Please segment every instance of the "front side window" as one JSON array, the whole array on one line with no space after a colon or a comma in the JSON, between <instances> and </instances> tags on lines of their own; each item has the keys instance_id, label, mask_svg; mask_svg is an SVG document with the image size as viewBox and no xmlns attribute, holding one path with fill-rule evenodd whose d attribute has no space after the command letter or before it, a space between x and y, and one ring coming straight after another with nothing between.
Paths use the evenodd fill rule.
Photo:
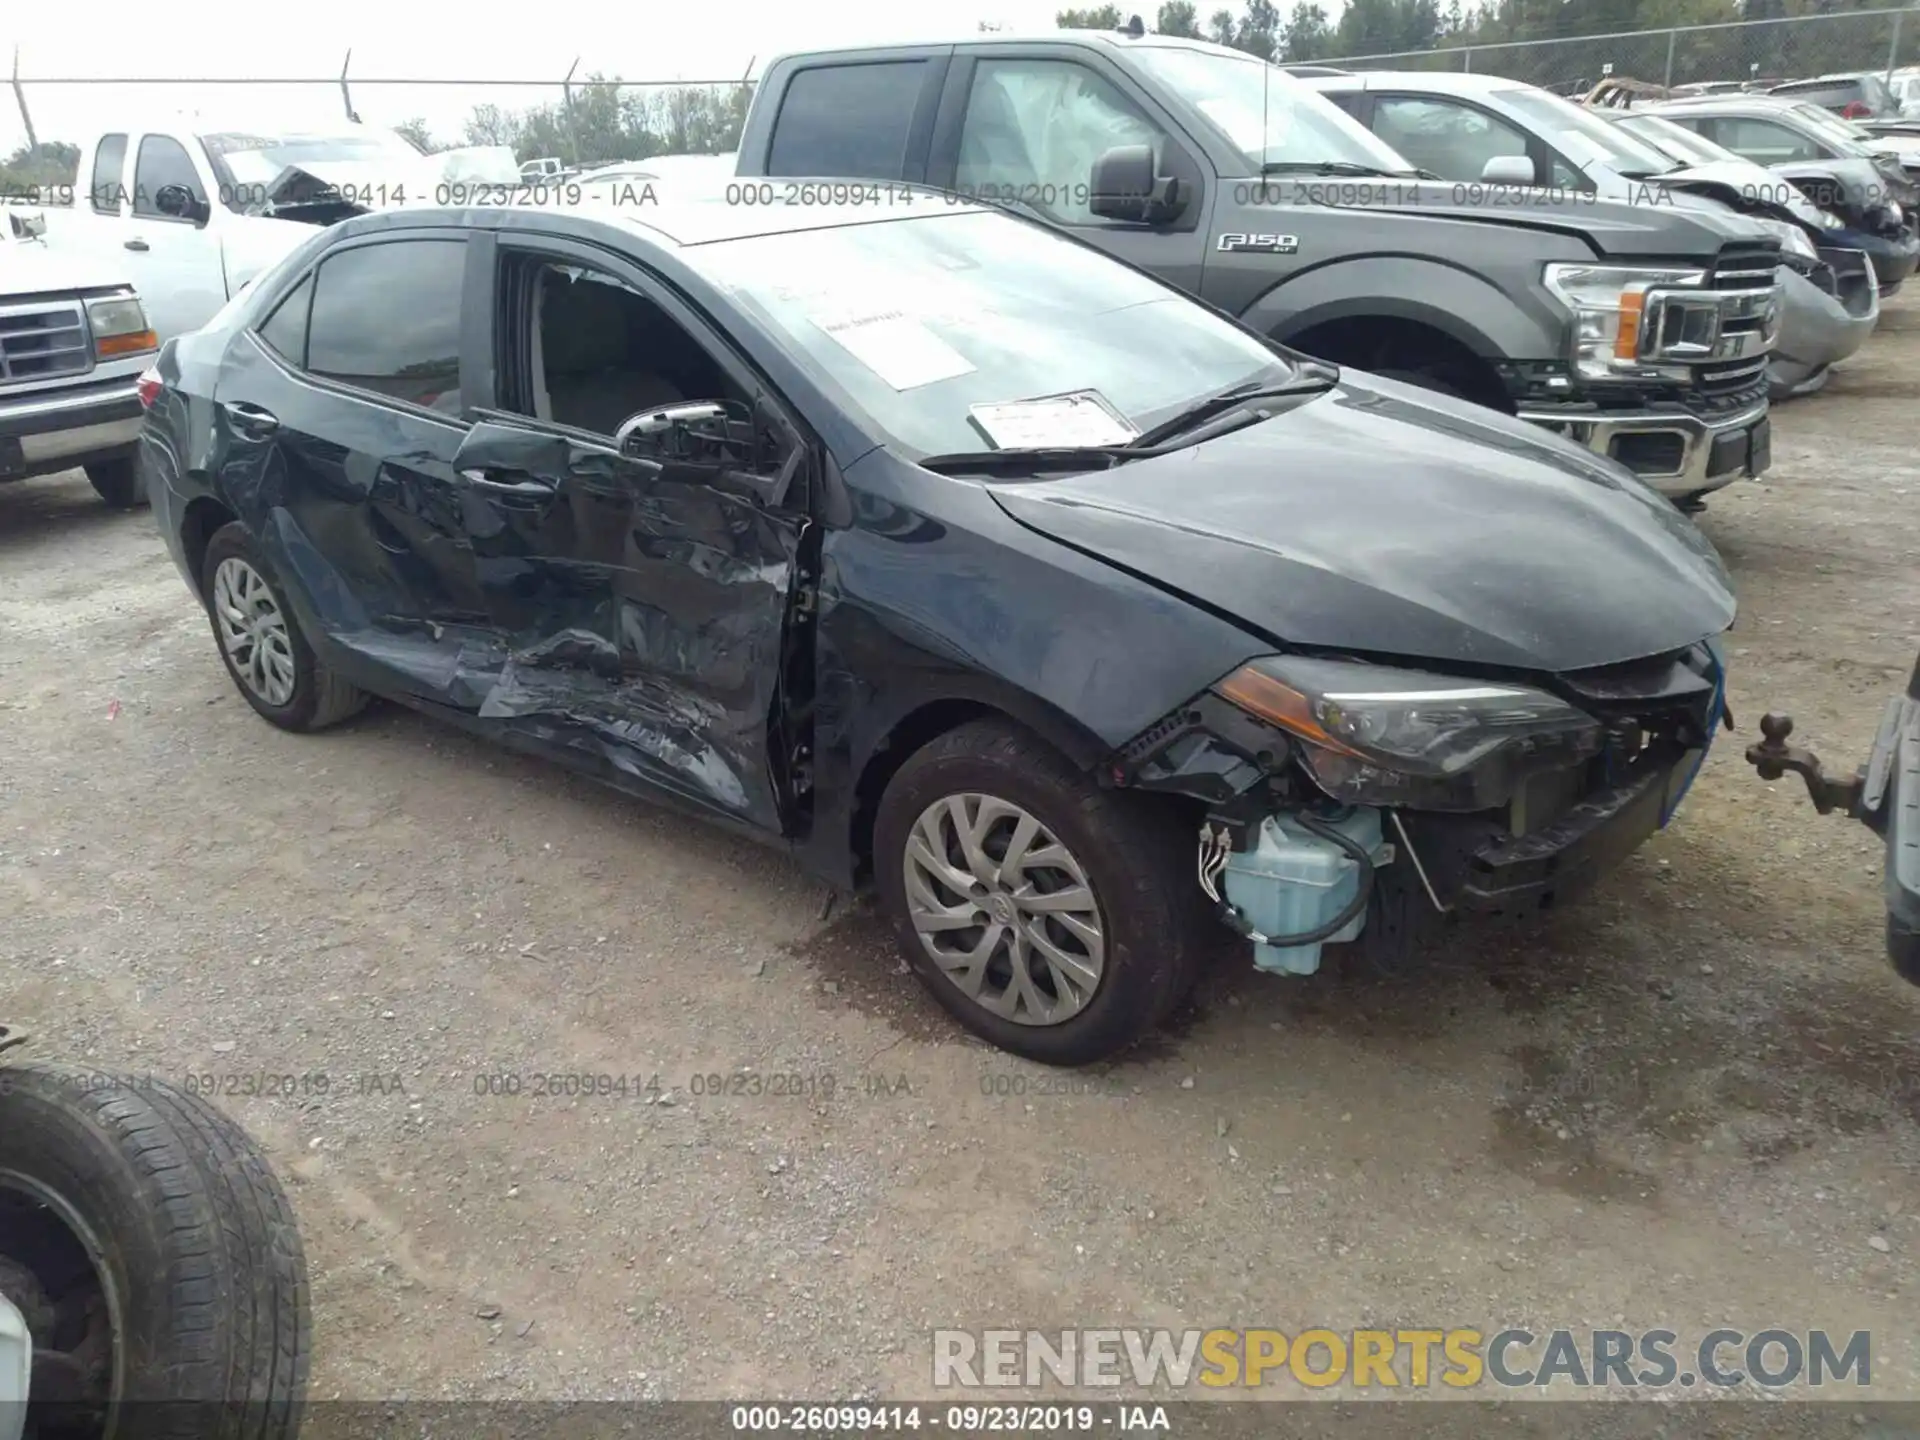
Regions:
<instances>
[{"instance_id":1,"label":"front side window","mask_svg":"<svg viewBox=\"0 0 1920 1440\"><path fill-rule=\"evenodd\" d=\"M171 136L147 135L141 139L137 154L132 213L141 217L170 218L158 207L158 194L163 187L174 186L185 188L197 202L205 203L204 189L190 157L182 144Z\"/></svg>"},{"instance_id":2,"label":"front side window","mask_svg":"<svg viewBox=\"0 0 1920 1440\"><path fill-rule=\"evenodd\" d=\"M90 197L93 210L105 214L117 214L124 197L123 177L127 138L124 133L103 135L97 147L91 179Z\"/></svg>"},{"instance_id":3,"label":"front side window","mask_svg":"<svg viewBox=\"0 0 1920 1440\"><path fill-rule=\"evenodd\" d=\"M1249 379L1284 381L1291 372L1287 361L1261 340L1160 282L1048 229L993 212L974 210L725 241L688 249L691 261L797 361L833 382L885 435L917 454L980 450L987 442L969 417L969 408L1093 390L1142 431L1205 395Z\"/></svg>"},{"instance_id":4,"label":"front side window","mask_svg":"<svg viewBox=\"0 0 1920 1440\"><path fill-rule=\"evenodd\" d=\"M1594 111L1547 91L1528 87L1499 91L1495 97L1536 131L1552 147L1570 158L1583 172L1591 165L1602 164L1631 179L1645 179L1676 168L1668 157Z\"/></svg>"},{"instance_id":5,"label":"front side window","mask_svg":"<svg viewBox=\"0 0 1920 1440\"><path fill-rule=\"evenodd\" d=\"M1240 154L1250 173L1259 174L1263 167L1316 166L1325 162L1365 166L1389 173L1405 173L1409 163L1339 107L1277 66L1236 52L1183 46L1145 45L1128 48L1135 62L1188 104L1222 138Z\"/></svg>"},{"instance_id":6,"label":"front side window","mask_svg":"<svg viewBox=\"0 0 1920 1440\"><path fill-rule=\"evenodd\" d=\"M1823 158L1823 151L1812 139L1783 125L1770 121L1744 117L1723 117L1714 121L1714 141L1743 158L1765 165Z\"/></svg>"},{"instance_id":7,"label":"front side window","mask_svg":"<svg viewBox=\"0 0 1920 1440\"><path fill-rule=\"evenodd\" d=\"M1502 157L1528 158L1528 138L1522 131L1476 108L1446 100L1408 97L1380 97L1375 106L1375 128L1384 140L1416 166L1431 171L1446 180L1476 182L1482 179L1489 160Z\"/></svg>"},{"instance_id":8,"label":"front side window","mask_svg":"<svg viewBox=\"0 0 1920 1440\"><path fill-rule=\"evenodd\" d=\"M1106 80L1083 65L1067 60L982 60L976 67L960 142L956 182L961 195L1022 201L1057 221L1070 224L1098 222L1089 203L1092 165L1109 148L1159 142L1161 132Z\"/></svg>"},{"instance_id":9,"label":"front side window","mask_svg":"<svg viewBox=\"0 0 1920 1440\"><path fill-rule=\"evenodd\" d=\"M315 276L307 343L307 370L332 381L450 415L461 411L459 356L465 251L463 240L391 240L339 251L322 261Z\"/></svg>"},{"instance_id":10,"label":"front side window","mask_svg":"<svg viewBox=\"0 0 1920 1440\"><path fill-rule=\"evenodd\" d=\"M902 61L814 67L799 71L788 85L775 120L767 173L782 176L836 177L890 180L902 177L910 124L926 77L925 61Z\"/></svg>"}]
</instances>

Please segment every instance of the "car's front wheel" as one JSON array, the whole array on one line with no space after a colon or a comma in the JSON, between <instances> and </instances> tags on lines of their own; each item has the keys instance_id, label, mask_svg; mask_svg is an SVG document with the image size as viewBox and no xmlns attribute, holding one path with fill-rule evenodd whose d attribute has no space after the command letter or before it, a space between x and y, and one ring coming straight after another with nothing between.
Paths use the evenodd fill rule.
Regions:
<instances>
[{"instance_id":1,"label":"car's front wheel","mask_svg":"<svg viewBox=\"0 0 1920 1440\"><path fill-rule=\"evenodd\" d=\"M1003 1049L1049 1065L1082 1065L1111 1055L1162 1023L1189 991L1197 969L1205 911L1193 873L1191 838L1169 813L1134 795L1101 788L1038 737L1005 722L980 720L938 737L910 758L889 784L875 820L875 866L880 895L909 963L942 1005L971 1030Z\"/></svg>"},{"instance_id":2,"label":"car's front wheel","mask_svg":"<svg viewBox=\"0 0 1920 1440\"><path fill-rule=\"evenodd\" d=\"M201 576L212 630L229 674L245 700L262 716L282 728L299 731L317 730L341 722L366 707L368 696L327 669L315 655L285 599L276 577L243 525L235 522L218 529L208 545Z\"/></svg>"}]
</instances>

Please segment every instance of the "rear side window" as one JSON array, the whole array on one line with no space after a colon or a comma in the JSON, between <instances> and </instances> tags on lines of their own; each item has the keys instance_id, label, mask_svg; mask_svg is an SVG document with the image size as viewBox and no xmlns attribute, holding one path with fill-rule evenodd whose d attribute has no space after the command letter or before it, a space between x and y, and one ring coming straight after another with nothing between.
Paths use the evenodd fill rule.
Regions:
<instances>
[{"instance_id":1,"label":"rear side window","mask_svg":"<svg viewBox=\"0 0 1920 1440\"><path fill-rule=\"evenodd\" d=\"M774 175L896 179L903 174L909 126L928 71L924 60L815 67L799 71L789 84L777 113L767 172Z\"/></svg>"},{"instance_id":2,"label":"rear side window","mask_svg":"<svg viewBox=\"0 0 1920 1440\"><path fill-rule=\"evenodd\" d=\"M203 187L187 152L177 139L163 135L149 135L142 138L138 151L134 182L133 213L138 216L168 218L158 207L157 199L160 189L169 185L183 187L201 202L205 202Z\"/></svg>"},{"instance_id":3,"label":"rear side window","mask_svg":"<svg viewBox=\"0 0 1920 1440\"><path fill-rule=\"evenodd\" d=\"M337 252L324 260L316 272L311 295L306 369L336 382L451 415L461 411L459 359L465 244L457 239L386 241Z\"/></svg>"},{"instance_id":4,"label":"rear side window","mask_svg":"<svg viewBox=\"0 0 1920 1440\"><path fill-rule=\"evenodd\" d=\"M117 214L124 195L123 177L127 138L124 133L103 135L96 150L90 184L91 206L97 213Z\"/></svg>"},{"instance_id":5,"label":"rear side window","mask_svg":"<svg viewBox=\"0 0 1920 1440\"><path fill-rule=\"evenodd\" d=\"M273 313L258 329L259 338L277 354L294 366L306 368L307 334L314 284L313 276L309 276L283 300Z\"/></svg>"}]
</instances>

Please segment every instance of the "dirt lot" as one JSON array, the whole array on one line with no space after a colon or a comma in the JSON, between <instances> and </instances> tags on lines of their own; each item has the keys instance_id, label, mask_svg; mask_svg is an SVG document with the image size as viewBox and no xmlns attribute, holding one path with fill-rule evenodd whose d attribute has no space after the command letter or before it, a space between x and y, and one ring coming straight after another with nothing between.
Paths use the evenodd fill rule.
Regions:
<instances>
[{"instance_id":1,"label":"dirt lot","mask_svg":"<svg viewBox=\"0 0 1920 1440\"><path fill-rule=\"evenodd\" d=\"M46 1055L173 1076L296 1076L294 1096L226 1100L289 1175L315 1271L317 1397L928 1396L932 1328L1000 1325L1453 1326L1871 1329L1878 1396L1920 1398L1920 1000L1883 963L1877 844L1861 827L1815 817L1793 782L1763 787L1739 759L1763 709L1790 709L1804 738L1850 767L1920 645L1920 301L1907 301L1826 394L1777 412L1773 474L1718 496L1703 521L1741 586L1730 699L1741 734L1723 740L1678 822L1542 942L1478 941L1401 977L1335 964L1310 981L1221 968L1175 1035L1115 1069L1069 1081L961 1039L898 967L869 915L821 917L822 892L776 859L390 708L320 738L278 733L239 701L147 515L110 515L78 475L0 489L0 989ZM535 1097L543 1074L630 1076L627 1097ZM802 1078L802 1097L700 1093L745 1069Z\"/></svg>"}]
</instances>

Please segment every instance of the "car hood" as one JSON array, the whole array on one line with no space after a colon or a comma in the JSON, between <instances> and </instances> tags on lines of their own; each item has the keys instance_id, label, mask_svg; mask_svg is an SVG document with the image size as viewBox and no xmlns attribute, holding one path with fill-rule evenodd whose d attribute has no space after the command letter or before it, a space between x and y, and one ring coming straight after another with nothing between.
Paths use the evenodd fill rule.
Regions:
<instances>
[{"instance_id":1,"label":"car hood","mask_svg":"<svg viewBox=\"0 0 1920 1440\"><path fill-rule=\"evenodd\" d=\"M1637 256L1714 255L1726 244L1754 241L1753 228L1736 215L1704 209L1651 206L1629 200L1598 199L1585 194L1506 187L1409 181L1393 191L1393 201L1368 207L1369 215L1405 214L1560 233L1580 238L1604 256Z\"/></svg>"},{"instance_id":2,"label":"car hood","mask_svg":"<svg viewBox=\"0 0 1920 1440\"><path fill-rule=\"evenodd\" d=\"M1277 644L1555 674L1666 653L1719 633L1734 620L1735 603L1727 573L1709 543L1673 506L1618 466L1523 422L1377 377L1348 373L1335 388L1261 423L1170 454L1068 479L991 487L998 504L1019 523L1227 615Z\"/></svg>"},{"instance_id":3,"label":"car hood","mask_svg":"<svg viewBox=\"0 0 1920 1440\"><path fill-rule=\"evenodd\" d=\"M1647 183L1676 186L1720 200L1734 207L1751 206L1761 210L1784 212L1820 234L1827 233L1818 208L1791 184L1784 184L1766 168L1742 159L1690 166L1668 173Z\"/></svg>"},{"instance_id":4,"label":"car hood","mask_svg":"<svg viewBox=\"0 0 1920 1440\"><path fill-rule=\"evenodd\" d=\"M0 239L0 299L32 293L64 292L128 287L126 275L114 262L102 263L99 259L50 248L44 241L29 239Z\"/></svg>"}]
</instances>

